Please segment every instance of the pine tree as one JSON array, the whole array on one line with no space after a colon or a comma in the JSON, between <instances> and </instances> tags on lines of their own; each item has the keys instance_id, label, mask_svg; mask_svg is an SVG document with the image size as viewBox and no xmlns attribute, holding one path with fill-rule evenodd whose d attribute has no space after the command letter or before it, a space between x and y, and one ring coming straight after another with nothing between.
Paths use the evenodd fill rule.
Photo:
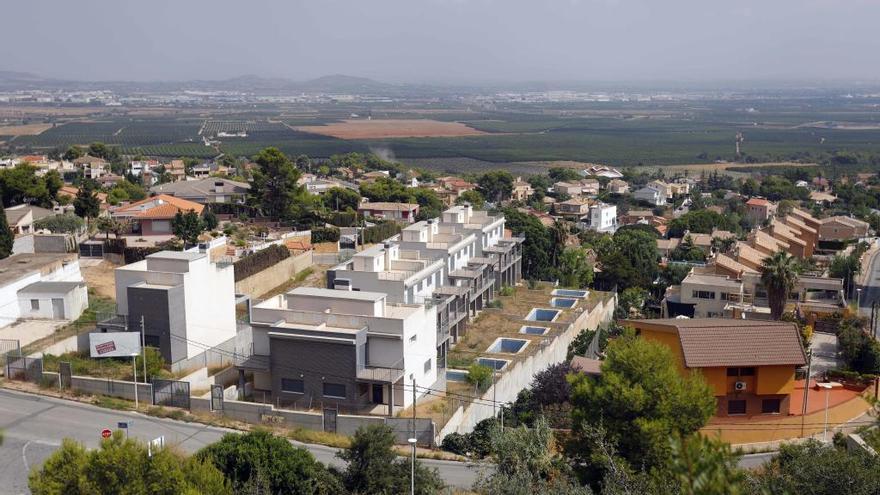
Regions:
<instances>
[{"instance_id":1,"label":"pine tree","mask_svg":"<svg viewBox=\"0 0 880 495\"><path fill-rule=\"evenodd\" d=\"M0 259L9 257L12 253L14 240L13 235L9 227L3 206L0 203Z\"/></svg>"}]
</instances>

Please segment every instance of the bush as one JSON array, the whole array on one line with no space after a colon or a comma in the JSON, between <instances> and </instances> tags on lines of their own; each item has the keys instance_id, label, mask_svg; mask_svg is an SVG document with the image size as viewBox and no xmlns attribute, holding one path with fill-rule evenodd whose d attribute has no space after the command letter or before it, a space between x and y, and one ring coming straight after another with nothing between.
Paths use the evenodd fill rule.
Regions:
<instances>
[{"instance_id":1,"label":"bush","mask_svg":"<svg viewBox=\"0 0 880 495\"><path fill-rule=\"evenodd\" d=\"M468 382L475 385L480 388L486 388L491 384L493 372L492 368L475 363L470 365L467 378Z\"/></svg>"},{"instance_id":2,"label":"bush","mask_svg":"<svg viewBox=\"0 0 880 495\"><path fill-rule=\"evenodd\" d=\"M317 227L311 229L311 243L332 242L338 242L340 238L340 230L335 227Z\"/></svg>"},{"instance_id":3,"label":"bush","mask_svg":"<svg viewBox=\"0 0 880 495\"><path fill-rule=\"evenodd\" d=\"M127 245L126 239L108 239L104 240L103 244L103 248L104 252L108 253L119 254L125 254L125 249Z\"/></svg>"},{"instance_id":4,"label":"bush","mask_svg":"<svg viewBox=\"0 0 880 495\"><path fill-rule=\"evenodd\" d=\"M285 246L276 244L241 259L234 263L234 278L236 282L242 280L258 273L274 265L290 256L290 252Z\"/></svg>"},{"instance_id":5,"label":"bush","mask_svg":"<svg viewBox=\"0 0 880 495\"><path fill-rule=\"evenodd\" d=\"M125 264L131 264L145 259L148 255L156 253L162 250L160 247L124 247L123 253Z\"/></svg>"},{"instance_id":6,"label":"bush","mask_svg":"<svg viewBox=\"0 0 880 495\"><path fill-rule=\"evenodd\" d=\"M381 242L388 238L398 234L401 230L401 226L395 222L391 221L384 221L363 230L362 235L363 239L363 243L368 244Z\"/></svg>"},{"instance_id":7,"label":"bush","mask_svg":"<svg viewBox=\"0 0 880 495\"><path fill-rule=\"evenodd\" d=\"M499 295L504 296L513 296L515 292L514 288L510 286L504 286L499 290Z\"/></svg>"},{"instance_id":8,"label":"bush","mask_svg":"<svg viewBox=\"0 0 880 495\"><path fill-rule=\"evenodd\" d=\"M470 441L469 436L457 433L449 433L443 440L441 444L441 449L460 455L466 455L470 450Z\"/></svg>"}]
</instances>

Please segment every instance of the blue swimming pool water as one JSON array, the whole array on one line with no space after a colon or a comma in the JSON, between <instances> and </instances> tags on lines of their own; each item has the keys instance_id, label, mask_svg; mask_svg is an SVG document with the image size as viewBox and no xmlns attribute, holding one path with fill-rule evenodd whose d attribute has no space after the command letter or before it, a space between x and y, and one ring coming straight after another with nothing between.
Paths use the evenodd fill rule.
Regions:
<instances>
[{"instance_id":1,"label":"blue swimming pool water","mask_svg":"<svg viewBox=\"0 0 880 495\"><path fill-rule=\"evenodd\" d=\"M528 344L528 340L521 339L499 338L493 342L493 344L485 351L491 353L510 353L514 354L520 352Z\"/></svg>"},{"instance_id":2,"label":"blue swimming pool water","mask_svg":"<svg viewBox=\"0 0 880 495\"><path fill-rule=\"evenodd\" d=\"M534 308L528 315L525 320L534 321L554 321L556 317L560 314L559 310L546 309L540 308Z\"/></svg>"},{"instance_id":3,"label":"blue swimming pool water","mask_svg":"<svg viewBox=\"0 0 880 495\"><path fill-rule=\"evenodd\" d=\"M549 329L545 327L527 326L523 326L519 332L523 334L534 335L544 335Z\"/></svg>"}]
</instances>

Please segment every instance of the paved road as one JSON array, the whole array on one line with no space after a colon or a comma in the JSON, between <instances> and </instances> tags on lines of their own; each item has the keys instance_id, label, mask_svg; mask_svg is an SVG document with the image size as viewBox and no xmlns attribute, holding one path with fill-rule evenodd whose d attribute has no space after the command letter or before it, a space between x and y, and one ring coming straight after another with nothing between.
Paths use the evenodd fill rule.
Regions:
<instances>
[{"instance_id":1,"label":"paved road","mask_svg":"<svg viewBox=\"0 0 880 495\"><path fill-rule=\"evenodd\" d=\"M865 269L866 271L862 279L864 284L859 286L862 288L860 300L860 313L864 316L870 316L870 309L873 302L880 302L880 250L874 252L867 261Z\"/></svg>"},{"instance_id":2,"label":"paved road","mask_svg":"<svg viewBox=\"0 0 880 495\"><path fill-rule=\"evenodd\" d=\"M233 430L146 416L130 412L114 411L76 402L4 390L0 390L0 430L4 430L4 441L0 451L0 495L28 494L27 475L30 469L41 464L60 445L62 438L72 438L82 442L89 448L96 448L100 442L100 431L104 428L115 429L118 421L133 420L134 424L130 430L131 435L144 441L161 436L165 437L166 444L177 444L184 450L191 453L220 439L224 434ZM479 473L476 468L457 462L423 459L425 465L437 468L445 482L459 488L470 488ZM340 462L335 456L337 449L320 445L294 444L307 448L321 463L339 466Z\"/></svg>"}]
</instances>

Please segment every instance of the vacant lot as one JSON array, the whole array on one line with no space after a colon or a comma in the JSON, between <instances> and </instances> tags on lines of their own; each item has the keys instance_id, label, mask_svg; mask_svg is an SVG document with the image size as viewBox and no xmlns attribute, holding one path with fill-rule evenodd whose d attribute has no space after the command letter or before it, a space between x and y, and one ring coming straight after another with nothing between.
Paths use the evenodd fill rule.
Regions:
<instances>
[{"instance_id":1,"label":"vacant lot","mask_svg":"<svg viewBox=\"0 0 880 495\"><path fill-rule=\"evenodd\" d=\"M12 136L33 135L39 134L52 127L52 124L27 124L23 125L0 126L0 135Z\"/></svg>"},{"instance_id":2,"label":"vacant lot","mask_svg":"<svg viewBox=\"0 0 880 495\"><path fill-rule=\"evenodd\" d=\"M394 119L380 120L351 120L320 126L303 126L295 127L296 130L330 136L342 139L371 139L394 138L423 137L452 137L481 135L485 133L458 122L447 122L425 119Z\"/></svg>"}]
</instances>

